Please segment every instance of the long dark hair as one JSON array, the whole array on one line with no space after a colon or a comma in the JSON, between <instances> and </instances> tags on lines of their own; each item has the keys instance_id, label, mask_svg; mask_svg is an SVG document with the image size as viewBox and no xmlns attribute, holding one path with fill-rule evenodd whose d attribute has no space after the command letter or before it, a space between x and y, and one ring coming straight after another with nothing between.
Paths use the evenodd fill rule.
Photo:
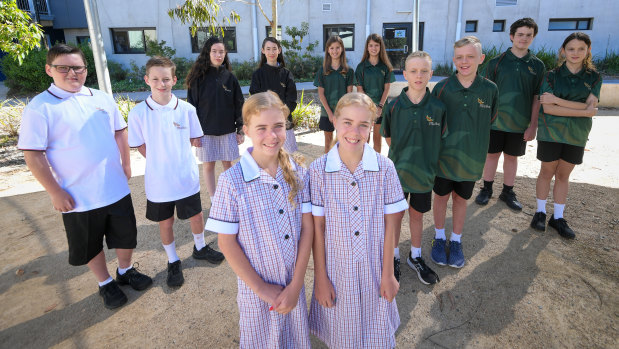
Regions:
<instances>
[{"instance_id":1,"label":"long dark hair","mask_svg":"<svg viewBox=\"0 0 619 349\"><path fill-rule=\"evenodd\" d=\"M283 53L282 47L280 43L276 38L272 37L266 37L263 41L262 45L262 49L264 49L266 43L269 42L276 44L278 48L280 51L277 57L277 63L278 63L280 67L285 67L285 63ZM264 53L261 53L261 59L259 65L259 67L261 67L267 63L267 59Z\"/></svg>"},{"instance_id":2,"label":"long dark hair","mask_svg":"<svg viewBox=\"0 0 619 349\"><path fill-rule=\"evenodd\" d=\"M333 70L331 67L332 59L328 51L329 48L332 44L337 43L341 46L340 64L342 68L341 73L345 77L349 68L347 63L344 44L342 39L338 36L331 36L327 41L325 47L325 56L323 62L323 71L324 75L329 75Z\"/></svg>"},{"instance_id":3,"label":"long dark hair","mask_svg":"<svg viewBox=\"0 0 619 349\"><path fill-rule=\"evenodd\" d=\"M568 36L564 41L560 49L558 61L558 66L560 66L564 63L566 59L565 54L565 48L568 43L573 40L578 40L583 42L587 45L588 51L583 61L583 68L588 70L595 71L596 69L594 64L592 60L592 55L590 51L591 47L591 40L589 36L585 33L581 32L574 32Z\"/></svg>"},{"instance_id":4,"label":"long dark hair","mask_svg":"<svg viewBox=\"0 0 619 349\"><path fill-rule=\"evenodd\" d=\"M210 52L213 45L216 44L223 43L219 38L215 36L210 36L206 41L196 61L193 65L186 78L186 82L185 83L187 87L190 87L193 82L199 79L205 75L212 67L210 59ZM227 49L225 49L226 53L223 60L222 64L228 71L232 71L231 70Z\"/></svg>"},{"instance_id":5,"label":"long dark hair","mask_svg":"<svg viewBox=\"0 0 619 349\"><path fill-rule=\"evenodd\" d=\"M375 33L369 35L366 40L364 52L361 61L369 60L370 55L368 50L368 46L370 41L374 41L380 45L379 60L383 62L387 67L390 73L393 69L392 64L391 64L387 54L384 41L382 37Z\"/></svg>"}]
</instances>

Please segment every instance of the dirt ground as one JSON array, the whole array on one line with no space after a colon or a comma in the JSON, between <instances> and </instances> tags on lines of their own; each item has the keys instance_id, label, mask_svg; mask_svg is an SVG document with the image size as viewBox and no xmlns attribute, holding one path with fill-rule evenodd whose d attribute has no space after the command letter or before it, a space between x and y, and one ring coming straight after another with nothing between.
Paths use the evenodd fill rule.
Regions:
<instances>
[{"instance_id":1,"label":"dirt ground","mask_svg":"<svg viewBox=\"0 0 619 349\"><path fill-rule=\"evenodd\" d=\"M515 189L524 205L523 213L514 213L494 197L485 208L469 203L462 245L467 262L463 269L440 268L429 262L442 278L436 286L423 286L409 267L403 264L401 287L397 299L401 322L397 335L397 348L618 348L619 307L619 245L617 241L619 194L619 147L615 142L619 121L619 110L606 110L596 117L584 161L574 172L565 216L578 235L574 241L565 241L551 228L542 233L529 229L529 222L535 210L534 190L539 164L535 159L535 142L531 142L521 162ZM154 285L141 293L124 286L129 303L116 311L104 309L95 280L86 267L69 267L66 239L60 215L53 210L49 199L25 169L19 154L7 146L0 155L0 210L4 214L0 226L0 348L165 347L169 346L227 348L238 347L239 328L236 301L236 277L226 262L217 266L191 259L192 240L188 222L177 222L175 226L177 244L184 268L185 284L176 290L165 285L166 256L160 242L157 225L145 219L145 197L142 173L145 162L133 153L134 177L130 181L138 223L138 246L133 257L141 271L153 277ZM322 154L322 135L318 132L298 136L301 151L309 162ZM424 217L423 255L428 262L433 229L431 214ZM403 258L410 250L406 218L399 247ZM313 271L311 261L306 276L307 297L311 294ZM117 264L114 252L108 252L108 269L113 272ZM203 189L202 199L206 217L210 203ZM503 177L498 172L495 187L497 193ZM313 347L324 348L323 344L312 338ZM207 236L208 242L216 242L216 234ZM447 230L452 227L448 210ZM547 207L552 214L552 199Z\"/></svg>"}]
</instances>

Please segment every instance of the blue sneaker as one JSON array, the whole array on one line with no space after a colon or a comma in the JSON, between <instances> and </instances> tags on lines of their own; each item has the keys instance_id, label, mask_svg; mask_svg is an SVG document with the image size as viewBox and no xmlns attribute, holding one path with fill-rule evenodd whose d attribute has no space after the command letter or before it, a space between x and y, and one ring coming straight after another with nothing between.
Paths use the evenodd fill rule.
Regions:
<instances>
[{"instance_id":1,"label":"blue sneaker","mask_svg":"<svg viewBox=\"0 0 619 349\"><path fill-rule=\"evenodd\" d=\"M447 265L446 244L446 240L442 239L433 239L432 243L431 260L435 263L442 266Z\"/></svg>"},{"instance_id":2,"label":"blue sneaker","mask_svg":"<svg viewBox=\"0 0 619 349\"><path fill-rule=\"evenodd\" d=\"M450 241L450 251L448 265L455 268L461 268L465 265L465 260L463 254L462 247L460 242L452 241Z\"/></svg>"}]
</instances>

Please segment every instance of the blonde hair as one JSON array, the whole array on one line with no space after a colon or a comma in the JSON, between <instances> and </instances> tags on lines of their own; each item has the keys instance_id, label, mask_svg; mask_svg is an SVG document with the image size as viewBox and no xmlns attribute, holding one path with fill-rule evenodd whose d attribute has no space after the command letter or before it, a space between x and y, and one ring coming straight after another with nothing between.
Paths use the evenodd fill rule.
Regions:
<instances>
[{"instance_id":1,"label":"blonde hair","mask_svg":"<svg viewBox=\"0 0 619 349\"><path fill-rule=\"evenodd\" d=\"M466 46L467 45L472 45L477 48L477 50L480 55L482 54L482 46L481 42L477 37L473 36L465 36L459 40L454 43L454 49Z\"/></svg>"},{"instance_id":2,"label":"blonde hair","mask_svg":"<svg viewBox=\"0 0 619 349\"><path fill-rule=\"evenodd\" d=\"M430 55L427 52L423 51L416 51L411 53L406 57L405 62L405 66L408 61L415 58L422 58L428 60L432 65L432 59Z\"/></svg>"},{"instance_id":3,"label":"blonde hair","mask_svg":"<svg viewBox=\"0 0 619 349\"><path fill-rule=\"evenodd\" d=\"M372 41L379 43L380 47L379 56L379 60L383 62L387 67L390 73L393 69L392 64L391 64L387 54L383 38L379 35L375 33L368 35L366 40L364 53L362 57L361 61L365 61L369 59L370 55L368 50L368 46L371 40Z\"/></svg>"},{"instance_id":4,"label":"blonde hair","mask_svg":"<svg viewBox=\"0 0 619 349\"><path fill-rule=\"evenodd\" d=\"M243 104L242 112L244 125L249 125L253 116L257 115L264 110L273 109L281 111L282 115L282 119L286 121L286 116L290 113L289 109L274 92L270 91L253 94ZM304 166L305 159L299 154L290 154L280 146L278 154L278 164L281 168L285 179L291 189L287 198L294 208L296 204L295 199L299 191L303 188L303 184L293 169L289 158L292 157L294 162L298 165Z\"/></svg>"},{"instance_id":5,"label":"blonde hair","mask_svg":"<svg viewBox=\"0 0 619 349\"><path fill-rule=\"evenodd\" d=\"M325 56L323 62L323 75L329 75L333 70L331 67L332 61L331 57L329 53L329 48L333 43L337 43L341 46L340 65L342 67L341 74L345 77L349 69L346 58L345 49L343 41L339 36L331 36L327 41L325 47Z\"/></svg>"}]
</instances>

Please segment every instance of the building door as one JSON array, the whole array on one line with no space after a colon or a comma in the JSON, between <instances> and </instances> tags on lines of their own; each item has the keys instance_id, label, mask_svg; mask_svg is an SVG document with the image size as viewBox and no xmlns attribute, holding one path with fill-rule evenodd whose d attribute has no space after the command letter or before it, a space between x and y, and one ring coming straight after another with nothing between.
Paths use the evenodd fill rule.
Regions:
<instances>
[{"instance_id":1,"label":"building door","mask_svg":"<svg viewBox=\"0 0 619 349\"><path fill-rule=\"evenodd\" d=\"M387 53L395 71L400 73L404 68L405 59L412 51L412 23L385 23L383 26L383 36ZM418 49L423 51L424 22L420 22L419 25Z\"/></svg>"}]
</instances>

